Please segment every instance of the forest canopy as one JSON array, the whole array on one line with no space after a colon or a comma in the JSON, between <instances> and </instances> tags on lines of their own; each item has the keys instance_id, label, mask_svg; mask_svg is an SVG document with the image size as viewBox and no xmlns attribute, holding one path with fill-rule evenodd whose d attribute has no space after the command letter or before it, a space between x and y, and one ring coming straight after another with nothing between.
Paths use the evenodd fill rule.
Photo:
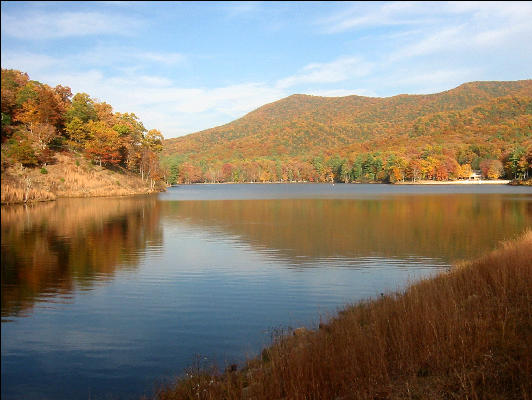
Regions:
<instances>
[{"instance_id":1,"label":"forest canopy","mask_svg":"<svg viewBox=\"0 0 532 400\"><path fill-rule=\"evenodd\" d=\"M147 130L135 114L114 112L111 105L95 100L85 93L78 93L73 95L70 88L59 85L53 88L46 84L30 79L27 73L11 69L1 69L1 113L2 171L11 165L18 163L26 167L37 167L55 163L54 153L59 152L69 152L81 154L96 164L107 168L120 167L139 174L147 181L155 182L162 179L164 174L159 165L159 154L162 149L163 135L156 129Z\"/></svg>"}]
</instances>

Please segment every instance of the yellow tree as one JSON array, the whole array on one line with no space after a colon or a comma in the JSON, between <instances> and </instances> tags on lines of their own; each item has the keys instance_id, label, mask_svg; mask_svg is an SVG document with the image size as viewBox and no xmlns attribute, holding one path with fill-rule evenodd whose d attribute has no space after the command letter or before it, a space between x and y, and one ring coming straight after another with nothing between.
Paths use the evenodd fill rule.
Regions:
<instances>
[{"instance_id":1,"label":"yellow tree","mask_svg":"<svg viewBox=\"0 0 532 400\"><path fill-rule=\"evenodd\" d=\"M144 134L146 130L142 123L134 113L114 113L114 120L115 123L112 128L119 134L122 147L122 152L125 157L125 163L128 169L133 170L139 170L142 159L142 154L144 150Z\"/></svg>"},{"instance_id":2,"label":"yellow tree","mask_svg":"<svg viewBox=\"0 0 532 400\"><path fill-rule=\"evenodd\" d=\"M156 129L152 129L143 136L141 144L142 148L136 155L139 160L139 168L142 178L150 179L155 171L159 168L159 160L158 155L162 150L163 135Z\"/></svg>"},{"instance_id":3,"label":"yellow tree","mask_svg":"<svg viewBox=\"0 0 532 400\"><path fill-rule=\"evenodd\" d=\"M86 142L90 136L90 132L87 124L83 122L80 118L74 117L71 121L66 123L65 130L68 136L68 140L67 142L69 147L74 150L81 151L84 149Z\"/></svg>"},{"instance_id":4,"label":"yellow tree","mask_svg":"<svg viewBox=\"0 0 532 400\"><path fill-rule=\"evenodd\" d=\"M62 117L66 106L60 94L56 92L47 85L41 84L31 81L21 90L18 97L22 104L20 108L16 113L15 120L22 123L30 140L37 151L43 151L50 142L59 135L58 128L62 126Z\"/></svg>"},{"instance_id":5,"label":"yellow tree","mask_svg":"<svg viewBox=\"0 0 532 400\"><path fill-rule=\"evenodd\" d=\"M472 173L472 169L470 164L464 164L460 166L458 174L458 177L464 179L469 179Z\"/></svg>"},{"instance_id":6,"label":"yellow tree","mask_svg":"<svg viewBox=\"0 0 532 400\"><path fill-rule=\"evenodd\" d=\"M120 143L119 133L102 122L89 121L87 125L90 137L85 146L85 152L88 158L102 166L102 164L111 165L118 165L122 160L120 149L121 141Z\"/></svg>"},{"instance_id":7,"label":"yellow tree","mask_svg":"<svg viewBox=\"0 0 532 400\"><path fill-rule=\"evenodd\" d=\"M162 151L164 138L162 134L159 130L155 129L152 129L148 131L144 137L144 142L150 149L151 150L156 153L160 153Z\"/></svg>"}]
</instances>

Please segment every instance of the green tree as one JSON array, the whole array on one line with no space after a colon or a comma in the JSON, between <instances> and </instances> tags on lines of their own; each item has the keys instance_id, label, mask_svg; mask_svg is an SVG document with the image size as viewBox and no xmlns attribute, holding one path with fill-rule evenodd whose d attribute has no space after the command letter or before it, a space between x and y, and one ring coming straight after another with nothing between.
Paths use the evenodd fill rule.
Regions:
<instances>
[{"instance_id":1,"label":"green tree","mask_svg":"<svg viewBox=\"0 0 532 400\"><path fill-rule=\"evenodd\" d=\"M340 179L345 183L351 182L353 179L353 173L352 175L353 170L352 166L346 161L344 161L341 166L340 173Z\"/></svg>"},{"instance_id":2,"label":"green tree","mask_svg":"<svg viewBox=\"0 0 532 400\"><path fill-rule=\"evenodd\" d=\"M525 156L526 152L524 148L520 146L516 146L510 153L505 164L506 175L512 179L523 179L526 171L522 162L520 163L521 159Z\"/></svg>"},{"instance_id":3,"label":"green tree","mask_svg":"<svg viewBox=\"0 0 532 400\"><path fill-rule=\"evenodd\" d=\"M88 123L90 121L97 121L98 117L94 105L94 100L92 100L88 94L84 93L77 93L72 99L71 105L67 110L65 114L65 119L66 123L71 122L74 118L78 118L80 120L84 123Z\"/></svg>"},{"instance_id":4,"label":"green tree","mask_svg":"<svg viewBox=\"0 0 532 400\"><path fill-rule=\"evenodd\" d=\"M13 134L12 138L9 139L9 146L7 150L7 156L14 161L20 163L25 166L32 166L37 165L38 161L37 157L33 148L31 142L26 135L18 131Z\"/></svg>"}]
</instances>

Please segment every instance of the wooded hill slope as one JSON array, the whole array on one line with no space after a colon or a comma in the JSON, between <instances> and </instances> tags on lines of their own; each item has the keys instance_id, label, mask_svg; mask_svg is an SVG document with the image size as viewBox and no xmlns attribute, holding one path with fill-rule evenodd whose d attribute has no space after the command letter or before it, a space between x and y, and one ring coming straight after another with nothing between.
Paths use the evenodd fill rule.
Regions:
<instances>
[{"instance_id":1,"label":"wooded hill slope","mask_svg":"<svg viewBox=\"0 0 532 400\"><path fill-rule=\"evenodd\" d=\"M148 193L164 189L163 172L159 166L159 153L162 148L163 135L156 129L147 130L135 114L115 112L110 104L93 100L86 92L73 95L69 87L59 85L54 88L30 78L26 73L17 70L1 69L1 172L2 182L1 203L11 203L54 199L58 197L101 196Z\"/></svg>"},{"instance_id":2,"label":"wooded hill slope","mask_svg":"<svg viewBox=\"0 0 532 400\"><path fill-rule=\"evenodd\" d=\"M471 82L441 93L425 95L402 95L386 98L377 98L357 96L329 97L294 95L262 107L231 123L178 138L165 140L163 154L172 182L265 181L371 181L394 182L401 180L433 179L438 180L458 179L469 176L471 170L480 169L485 177L496 178L500 177L525 179L529 176L532 157L532 80L504 82Z\"/></svg>"}]
</instances>

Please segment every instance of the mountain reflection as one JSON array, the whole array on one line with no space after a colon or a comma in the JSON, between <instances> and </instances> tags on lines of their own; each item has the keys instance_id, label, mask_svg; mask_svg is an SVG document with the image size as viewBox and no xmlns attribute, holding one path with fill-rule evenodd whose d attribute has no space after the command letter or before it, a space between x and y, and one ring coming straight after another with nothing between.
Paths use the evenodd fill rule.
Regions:
<instances>
[{"instance_id":1,"label":"mountain reflection","mask_svg":"<svg viewBox=\"0 0 532 400\"><path fill-rule=\"evenodd\" d=\"M334 199L231 200L219 201L163 201L161 213L166 221L184 222L216 234L230 234L260 249L276 250L278 256L288 259L293 264L304 264L328 257L370 257L374 256L407 258L411 256L424 257L449 261L477 256L483 252L494 247L498 241L511 238L532 225L532 204L527 195L459 195L415 196L390 196L377 199Z\"/></svg>"},{"instance_id":2,"label":"mountain reflection","mask_svg":"<svg viewBox=\"0 0 532 400\"><path fill-rule=\"evenodd\" d=\"M68 296L74 288L89 289L95 282L110 279L117 269L134 269L148 246L162 245L162 232L159 222L159 204L154 196L117 199L66 199L29 206L2 206L1 211L1 308L2 318L12 315L18 315L29 308L42 296Z\"/></svg>"}]
</instances>

